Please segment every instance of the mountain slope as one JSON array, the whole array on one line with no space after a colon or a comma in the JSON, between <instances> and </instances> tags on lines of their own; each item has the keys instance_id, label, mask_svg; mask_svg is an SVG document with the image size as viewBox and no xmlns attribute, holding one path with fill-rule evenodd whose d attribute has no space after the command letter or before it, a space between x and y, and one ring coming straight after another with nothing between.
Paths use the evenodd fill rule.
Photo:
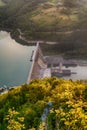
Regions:
<instances>
[{"instance_id":1,"label":"mountain slope","mask_svg":"<svg viewBox=\"0 0 87 130\"><path fill-rule=\"evenodd\" d=\"M53 52L58 53L59 50L61 53L65 53L64 51L62 51L63 46L67 45L66 46L66 53L72 55L72 52L73 48L68 48L68 45L75 47L74 52L73 50L73 55L78 55L75 53L81 52L80 57L83 53L86 58L87 44L87 40L86 36L83 35L86 34L87 34L87 29L86 31L87 25L87 2L84 0L85 1L79 0L71 0L73 1L67 0L68 1L64 0L3 0L6 4L7 5L0 9L0 27L5 28L9 28L13 30L15 32L19 27L24 34L24 36L30 40L34 39L37 40L56 41L61 44L60 46L62 46L61 48L61 50L59 46L59 49ZM76 45L72 45L73 42ZM52 51L52 46L50 46L51 48ZM86 50L83 49L85 48Z\"/></svg>"},{"instance_id":2,"label":"mountain slope","mask_svg":"<svg viewBox=\"0 0 87 130\"><path fill-rule=\"evenodd\" d=\"M7 5L5 9L5 13L8 23L10 22L9 20L13 18L15 20L17 20L13 22L13 27L15 23L16 24L17 24L21 27L24 23L25 27L23 28L26 28L26 26L30 26L30 25L33 21L33 24L37 26L43 30L45 26L45 30L47 31L47 29L49 30L52 29L54 30L55 24L61 28L61 26L64 26L66 25L63 25L65 23L60 23L66 21L66 24L68 20L68 24L67 26L69 26L70 23L71 25L72 23L72 19L76 21L77 20L76 16L72 14L73 12L73 11L77 10L78 13L78 9L75 8L77 7L73 7L71 11L70 7L68 8L66 4L64 5L66 6L65 8L63 4L61 0L59 6L59 1L57 0L54 1L50 0L52 1L46 0L38 0L40 1L34 0L33 1L29 0L26 1L22 0L14 1L16 0L10 0L7 4ZM70 9L71 12L68 11L67 8L69 9ZM47 28L47 25L49 25L49 27ZM71 18L68 17L72 16L71 17ZM64 13L66 14L63 14Z\"/></svg>"}]
</instances>

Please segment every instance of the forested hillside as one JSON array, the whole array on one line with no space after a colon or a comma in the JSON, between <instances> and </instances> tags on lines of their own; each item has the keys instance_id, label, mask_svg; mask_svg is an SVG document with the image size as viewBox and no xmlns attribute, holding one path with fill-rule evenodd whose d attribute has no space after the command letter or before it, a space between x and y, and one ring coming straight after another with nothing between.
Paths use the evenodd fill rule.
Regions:
<instances>
[{"instance_id":1,"label":"forested hillside","mask_svg":"<svg viewBox=\"0 0 87 130\"><path fill-rule=\"evenodd\" d=\"M54 53L55 54L62 53L62 54L74 57L79 57L84 56L82 57L87 57L87 31L87 1L85 0L71 0L73 1L67 0L3 0L3 3L5 4L1 4L0 11L0 27L4 29L10 29L11 32L12 30L12 36L16 38L17 39L18 32L17 29L19 28L23 32L23 36L30 40L43 40L44 42L47 41L56 41L59 43L55 45L42 45L43 51L45 50L45 55L46 53L47 52L52 54ZM49 50L48 52L48 48L49 46Z\"/></svg>"},{"instance_id":2,"label":"forested hillside","mask_svg":"<svg viewBox=\"0 0 87 130\"><path fill-rule=\"evenodd\" d=\"M42 80L37 79L26 85L20 86L14 89L10 89L7 93L0 95L0 130L44 130L45 127L46 129L47 130L86 130L87 128L87 84L82 83L82 81L76 81L60 79L59 79L55 77L51 78L46 78ZM42 116L43 114L43 119L41 118Z\"/></svg>"}]
</instances>

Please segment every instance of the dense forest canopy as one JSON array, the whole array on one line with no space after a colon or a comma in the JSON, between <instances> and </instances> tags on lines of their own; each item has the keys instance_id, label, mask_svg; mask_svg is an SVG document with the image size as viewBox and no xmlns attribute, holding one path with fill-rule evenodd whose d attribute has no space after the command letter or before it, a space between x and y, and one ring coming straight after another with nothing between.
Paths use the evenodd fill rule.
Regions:
<instances>
[{"instance_id":1,"label":"dense forest canopy","mask_svg":"<svg viewBox=\"0 0 87 130\"><path fill-rule=\"evenodd\" d=\"M49 48L49 52L48 49L47 45L42 45L43 49L43 52L45 49L45 55L47 51L50 54L54 53L55 54L62 53L65 55L73 57L82 57L82 54L86 59L87 55L87 29L87 1L85 0L0 0L0 28L3 29L7 30L10 29L13 38L14 37L17 41L18 39L18 29L21 29L22 33L23 31L23 36L30 40L35 40L52 41L56 41L59 43L58 44L51 46L53 45L48 45L50 49ZM54 49L54 50L52 49L53 47Z\"/></svg>"},{"instance_id":2,"label":"dense forest canopy","mask_svg":"<svg viewBox=\"0 0 87 130\"><path fill-rule=\"evenodd\" d=\"M22 86L17 87L13 89L10 89L7 93L0 95L0 130L44 130L44 126L47 130L86 130L87 128L87 84L85 84L81 81L76 81L60 79L53 77L51 78L46 78L41 80L37 79L32 81L31 82L30 84L26 84ZM42 115L45 117L44 120L41 120Z\"/></svg>"}]
</instances>

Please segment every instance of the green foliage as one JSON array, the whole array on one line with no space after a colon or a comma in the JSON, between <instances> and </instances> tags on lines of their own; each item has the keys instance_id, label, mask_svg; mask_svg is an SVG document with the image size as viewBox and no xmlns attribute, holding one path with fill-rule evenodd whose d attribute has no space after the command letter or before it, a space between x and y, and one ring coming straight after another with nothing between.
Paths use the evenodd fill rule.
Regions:
<instances>
[{"instance_id":1,"label":"green foliage","mask_svg":"<svg viewBox=\"0 0 87 130\"><path fill-rule=\"evenodd\" d=\"M46 78L41 80L37 79L32 81L31 82L30 84L26 84L24 85L11 90L7 93L2 95L0 95L0 130L8 130L12 129L16 130L24 128L26 130L33 129L38 130L44 130L44 126L48 130L86 130L87 128L87 85L80 81L75 81L60 79L55 78L57 77L54 77L50 78ZM48 114L45 121L41 121L41 117L43 113L44 109L47 105L48 102L52 102L52 108ZM19 119L23 119L22 121Z\"/></svg>"},{"instance_id":2,"label":"green foliage","mask_svg":"<svg viewBox=\"0 0 87 130\"><path fill-rule=\"evenodd\" d=\"M87 57L87 39L86 34L87 36L87 29L86 31L87 25L87 7L85 6L87 3L86 1L75 0L69 1L71 0L59 0L61 1L55 0L7 0L3 0L5 4L5 6L1 7L0 10L0 28L6 30L10 29L11 33L11 36L16 39L16 41L24 45L27 45L27 42L20 39L18 38L19 34L17 30L19 29L23 32L23 36L30 40L35 40L52 41L56 41L59 43L55 45L43 45L43 52L45 52L45 55L52 54L64 54L64 56L73 57L71 58L80 57ZM48 49L49 47L49 51Z\"/></svg>"},{"instance_id":3,"label":"green foliage","mask_svg":"<svg viewBox=\"0 0 87 130\"><path fill-rule=\"evenodd\" d=\"M24 128L24 123L23 125L24 118L22 117L18 117L18 113L19 114L17 111L10 109L8 110L8 114L6 118L6 119L8 122L8 124L7 129L10 130L23 130Z\"/></svg>"}]
</instances>

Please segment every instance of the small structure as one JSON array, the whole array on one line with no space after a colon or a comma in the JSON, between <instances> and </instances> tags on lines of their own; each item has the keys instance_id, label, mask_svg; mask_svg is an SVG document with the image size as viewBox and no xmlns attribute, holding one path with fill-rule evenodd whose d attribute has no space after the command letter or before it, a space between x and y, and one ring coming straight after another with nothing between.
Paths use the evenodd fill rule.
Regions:
<instances>
[{"instance_id":1,"label":"small structure","mask_svg":"<svg viewBox=\"0 0 87 130\"><path fill-rule=\"evenodd\" d=\"M62 69L62 62L61 64L60 62L59 67L52 67L51 70L52 76L59 76L57 77L70 76L71 74L71 70L69 69Z\"/></svg>"},{"instance_id":2,"label":"small structure","mask_svg":"<svg viewBox=\"0 0 87 130\"><path fill-rule=\"evenodd\" d=\"M32 63L33 59L34 51L33 49L30 60Z\"/></svg>"},{"instance_id":3,"label":"small structure","mask_svg":"<svg viewBox=\"0 0 87 130\"><path fill-rule=\"evenodd\" d=\"M52 76L59 76L57 77L70 76L71 74L71 70L67 69L63 69L61 73L60 70L55 68L52 68L52 70L51 68Z\"/></svg>"},{"instance_id":4,"label":"small structure","mask_svg":"<svg viewBox=\"0 0 87 130\"><path fill-rule=\"evenodd\" d=\"M46 68L48 69L45 69L43 74L43 78L46 77L51 77L51 68Z\"/></svg>"}]
</instances>

